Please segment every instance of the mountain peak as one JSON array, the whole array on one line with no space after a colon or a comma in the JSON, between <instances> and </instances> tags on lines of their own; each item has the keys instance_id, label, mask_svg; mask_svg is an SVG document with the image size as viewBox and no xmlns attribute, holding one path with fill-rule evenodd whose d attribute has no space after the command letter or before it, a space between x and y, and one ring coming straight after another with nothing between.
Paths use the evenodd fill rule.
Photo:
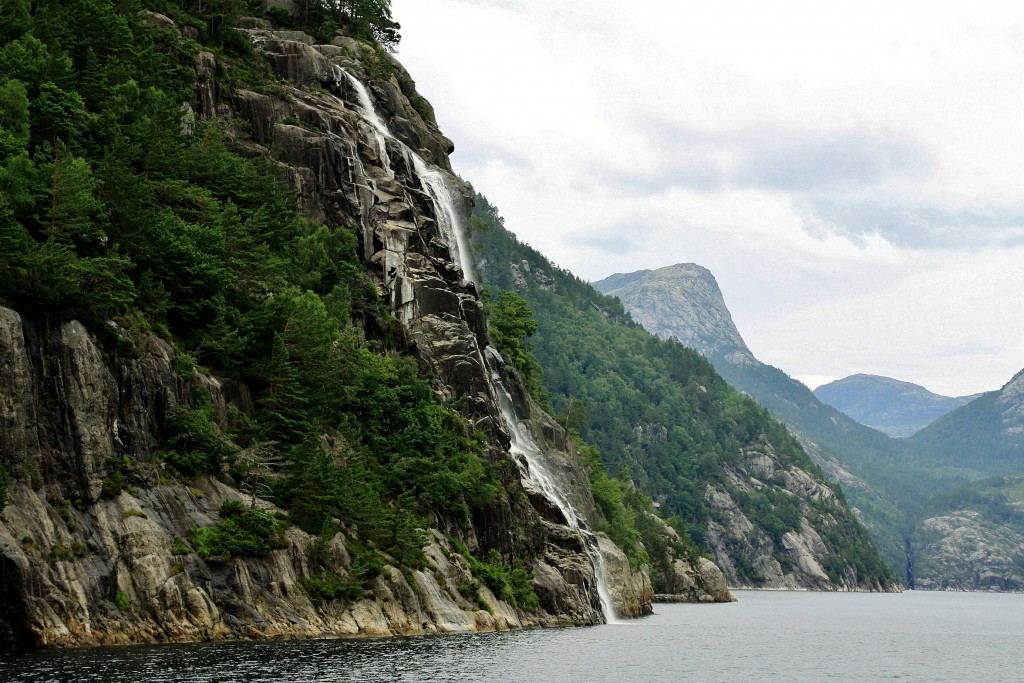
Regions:
<instances>
[{"instance_id":1,"label":"mountain peak","mask_svg":"<svg viewBox=\"0 0 1024 683\"><path fill-rule=\"evenodd\" d=\"M814 392L819 399L858 421L895 437L903 437L911 435L945 414L965 404L978 396L950 397L938 395L917 384L882 376L859 373L816 388Z\"/></svg>"},{"instance_id":2,"label":"mountain peak","mask_svg":"<svg viewBox=\"0 0 1024 683\"><path fill-rule=\"evenodd\" d=\"M708 357L729 357L732 363L753 362L753 357L733 322L716 279L708 269L693 263L681 263L653 270L645 270L611 276L592 284L596 289L606 294L617 296L630 311L634 320L649 331L663 338L674 338Z\"/></svg>"}]
</instances>

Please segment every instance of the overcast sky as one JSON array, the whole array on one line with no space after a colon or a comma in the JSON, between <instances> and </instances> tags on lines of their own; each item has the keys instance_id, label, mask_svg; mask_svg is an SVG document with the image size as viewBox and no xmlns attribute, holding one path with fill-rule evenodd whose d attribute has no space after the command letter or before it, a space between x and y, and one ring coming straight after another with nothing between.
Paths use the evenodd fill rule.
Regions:
<instances>
[{"instance_id":1,"label":"overcast sky","mask_svg":"<svg viewBox=\"0 0 1024 683\"><path fill-rule=\"evenodd\" d=\"M508 228L559 265L590 281L623 272L695 261L714 272L741 334L757 357L812 386L861 371L919 383L940 394L959 395L999 388L1024 366L1024 17L1018 2L773 1L391 0L403 36L397 55L435 108L441 128L455 143L454 168L500 209Z\"/></svg>"}]
</instances>

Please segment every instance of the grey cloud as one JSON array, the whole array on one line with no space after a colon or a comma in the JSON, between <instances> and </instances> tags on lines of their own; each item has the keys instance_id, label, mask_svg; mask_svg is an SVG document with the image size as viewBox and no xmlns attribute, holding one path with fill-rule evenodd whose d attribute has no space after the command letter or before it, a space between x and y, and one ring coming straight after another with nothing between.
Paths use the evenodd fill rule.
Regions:
<instances>
[{"instance_id":1,"label":"grey cloud","mask_svg":"<svg viewBox=\"0 0 1024 683\"><path fill-rule=\"evenodd\" d=\"M590 232L577 232L568 236L570 241L575 244L592 247L598 250L609 254L622 255L632 252L634 247L628 236L630 232L635 232L638 227L634 224L629 225L613 226L610 231L602 234Z\"/></svg>"},{"instance_id":2,"label":"grey cloud","mask_svg":"<svg viewBox=\"0 0 1024 683\"><path fill-rule=\"evenodd\" d=\"M740 185L799 191L824 188L872 185L891 176L922 176L932 167L933 161L923 146L910 138L885 131L879 132L858 128L834 134L810 133L802 131L776 131L750 140L745 146L742 162L733 175L734 182Z\"/></svg>"},{"instance_id":3,"label":"grey cloud","mask_svg":"<svg viewBox=\"0 0 1024 683\"><path fill-rule=\"evenodd\" d=\"M833 133L788 128L780 126L712 133L666 121L646 121L643 128L652 146L662 151L660 164L647 168L609 168L600 173L602 183L611 187L619 185L642 194L655 194L674 187L708 191L728 186L805 192L831 188L855 188L873 185L891 176L923 176L932 168L933 160L923 145L906 135L857 127Z\"/></svg>"},{"instance_id":4,"label":"grey cloud","mask_svg":"<svg viewBox=\"0 0 1024 683\"><path fill-rule=\"evenodd\" d=\"M906 197L878 195L863 199L851 199L840 196L821 195L804 198L801 209L809 216L851 235L878 233L897 244L916 247L957 247L973 245L994 245L1009 246L1024 243L1024 202L1000 206L982 206L965 209L952 209Z\"/></svg>"}]
</instances>

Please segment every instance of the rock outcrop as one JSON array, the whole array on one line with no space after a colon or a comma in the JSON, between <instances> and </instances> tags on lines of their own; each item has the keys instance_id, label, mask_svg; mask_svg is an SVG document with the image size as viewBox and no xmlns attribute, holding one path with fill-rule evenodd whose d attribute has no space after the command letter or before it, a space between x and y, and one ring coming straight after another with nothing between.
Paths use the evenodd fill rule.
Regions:
<instances>
[{"instance_id":1,"label":"rock outcrop","mask_svg":"<svg viewBox=\"0 0 1024 683\"><path fill-rule=\"evenodd\" d=\"M975 510L963 509L923 520L916 535L915 552L915 589L930 590L985 591L1024 591L1024 529L1021 524L992 519Z\"/></svg>"},{"instance_id":2,"label":"rock outcrop","mask_svg":"<svg viewBox=\"0 0 1024 683\"><path fill-rule=\"evenodd\" d=\"M183 370L170 344L146 333L133 340L130 355L103 346L78 323L50 324L0 308L0 464L11 473L10 500L0 517L0 647L56 646L200 639L404 634L601 623L598 564L583 532L551 512L552 505L529 487L529 474L510 452L509 424L501 412L485 350L489 342L486 317L473 280L469 249L460 243L472 198L470 187L451 173L447 157L453 146L438 130L430 107L415 92L408 74L388 56L343 36L326 46L299 32L272 32L249 20L246 30L280 80L262 92L224 89L225 67L210 52L197 54L197 106L183 111L183 127L198 118L221 118L242 152L270 157L296 193L300 209L331 227L358 226L364 267L391 313L399 320L408 349L434 378L436 391L455 402L464 416L487 437L488 456L507 474L506 486L519 490L472 520L466 543L474 554L528 547L539 607L525 612L481 586L474 592L459 589L474 582L469 562L439 529L428 530L427 567L412 571L389 559L360 600L317 602L300 586L313 575L306 553L314 538L293 527L265 557L206 562L183 543L192 529L216 523L222 503L235 499L275 514L270 502L243 495L228 475L182 480L161 469L158 457L168 416L177 406L194 407L200 390L209 395L219 421L231 410L251 413L252 395L238 382ZM558 425L534 406L514 379L505 380L520 397L515 413L543 450L586 527L595 521L584 468ZM632 615L650 612L650 580L624 564L614 574L618 613ZM358 530L342 528L327 546L332 569L343 574L352 568L345 540L358 539ZM609 541L600 539L602 556L619 558ZM118 492L108 485L115 476L124 480Z\"/></svg>"},{"instance_id":3,"label":"rock outcrop","mask_svg":"<svg viewBox=\"0 0 1024 683\"><path fill-rule=\"evenodd\" d=\"M649 520L660 527L660 535L663 541L662 545L669 550L670 573L661 589L667 592L655 594L654 600L658 602L688 602L699 603L722 602L732 602L736 600L728 588L724 573L715 563L705 557L689 555L683 556L672 552L672 548L679 547L680 538L676 531L657 516L651 515Z\"/></svg>"},{"instance_id":4,"label":"rock outcrop","mask_svg":"<svg viewBox=\"0 0 1024 683\"><path fill-rule=\"evenodd\" d=\"M664 267L657 270L615 275L593 284L595 288L604 293L619 297L630 312L634 320L650 332L664 338L673 338L708 357L728 356L733 363L750 363L755 361L734 323L715 278L709 270L696 264L688 263Z\"/></svg>"}]
</instances>

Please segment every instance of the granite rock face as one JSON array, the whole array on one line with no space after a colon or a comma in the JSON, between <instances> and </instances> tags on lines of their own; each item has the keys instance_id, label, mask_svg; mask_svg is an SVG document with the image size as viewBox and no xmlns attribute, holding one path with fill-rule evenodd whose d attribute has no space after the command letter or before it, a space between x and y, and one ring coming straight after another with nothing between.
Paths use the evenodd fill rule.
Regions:
<instances>
[{"instance_id":1,"label":"granite rock face","mask_svg":"<svg viewBox=\"0 0 1024 683\"><path fill-rule=\"evenodd\" d=\"M100 345L78 322L50 325L0 308L0 463L11 473L10 502L0 515L0 647L59 646L204 639L404 634L601 623L603 619L596 558L580 530L551 514L543 496L529 493L529 473L509 450L509 426L499 407L493 369L484 358L489 341L485 314L472 279L470 255L460 241L472 202L471 188L451 173L447 156L454 146L438 131L431 108L414 92L411 79L396 61L371 79L363 61L373 48L344 37L326 46L299 32L271 32L259 20L241 23L280 80L265 91L225 92L219 79L225 68L208 52L197 56L197 106L182 116L244 122L251 136L232 139L242 152L273 157L282 177L295 189L300 210L332 228L357 225L365 271L400 324L408 349L436 379L435 391L459 402L463 415L488 436L487 450L512 489L525 486L523 494L504 497L473 520L466 542L474 553L533 547L531 567L541 608L526 613L480 587L478 601L470 602L457 588L473 581L468 564L440 530L429 530L426 569L407 571L391 562L374 581L367 598L350 604L314 604L299 585L311 573L305 551L313 539L298 529L288 529L285 545L262 558L236 558L225 564L208 563L180 546L193 528L215 524L223 501L244 498L233 481L204 477L185 483L162 470L157 459L167 419L176 406L194 407L200 389L209 394L219 419L232 407L252 413L253 397L245 386L227 379L179 372L172 346L148 334L134 340L138 353L127 359ZM504 381L518 397L515 414L540 447L587 528L595 521L584 467L559 426L533 404L513 376ZM624 565L613 577L620 614L641 614L650 611L650 585L645 573ZM335 569L344 575L351 564L343 540L359 532L343 528L330 544ZM123 468L127 485L116 495L103 495L104 481ZM617 557L606 538L601 555ZM269 501L244 499L273 512Z\"/></svg>"},{"instance_id":2,"label":"granite rock face","mask_svg":"<svg viewBox=\"0 0 1024 683\"><path fill-rule=\"evenodd\" d=\"M692 602L697 603L732 602L736 600L728 588L724 573L715 563L705 557L677 556L671 558L671 575L664 589L671 592L655 594L654 599L659 602ZM679 540L679 534L661 519L652 515L650 520L660 525L661 529L660 535L664 538L666 547L672 548Z\"/></svg>"},{"instance_id":3,"label":"granite rock face","mask_svg":"<svg viewBox=\"0 0 1024 683\"><path fill-rule=\"evenodd\" d=\"M915 553L915 588L924 590L991 591L1024 591L1024 530L1020 525L992 519L975 510L964 509L925 519L916 534Z\"/></svg>"},{"instance_id":4,"label":"granite rock face","mask_svg":"<svg viewBox=\"0 0 1024 683\"><path fill-rule=\"evenodd\" d=\"M864 585L853 566L845 563L839 571L827 572L826 563L839 557L844 549L824 540L829 530L837 527L846 512L844 503L829 486L799 467L779 463L770 443L744 450L744 459L739 467L728 467L729 487L708 485L703 496L715 519L708 524L707 539L716 563L720 566L730 587L745 587L824 590L892 590L891 586L878 584ZM791 500L798 519L789 529L768 525L762 520L748 518L736 503L734 496L765 494L769 492L776 497L785 496Z\"/></svg>"},{"instance_id":5,"label":"granite rock face","mask_svg":"<svg viewBox=\"0 0 1024 683\"><path fill-rule=\"evenodd\" d=\"M747 347L732 319L716 280L709 270L696 264L689 263L670 266L656 270L614 275L593 285L603 293L619 297L630 312L634 320L651 333L664 338L673 338L706 356L729 356L734 363L754 362L754 358Z\"/></svg>"}]
</instances>

